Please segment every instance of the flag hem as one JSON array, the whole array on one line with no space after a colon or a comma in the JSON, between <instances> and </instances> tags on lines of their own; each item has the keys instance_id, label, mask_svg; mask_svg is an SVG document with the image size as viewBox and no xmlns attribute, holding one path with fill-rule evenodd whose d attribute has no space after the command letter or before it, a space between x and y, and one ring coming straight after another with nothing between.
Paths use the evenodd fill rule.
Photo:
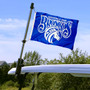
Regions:
<instances>
[{"instance_id":1,"label":"flag hem","mask_svg":"<svg viewBox=\"0 0 90 90\"><path fill-rule=\"evenodd\" d=\"M34 26L35 23L36 13L35 11L33 23L31 31L29 38L30 41L31 39L31 38Z\"/></svg>"}]
</instances>

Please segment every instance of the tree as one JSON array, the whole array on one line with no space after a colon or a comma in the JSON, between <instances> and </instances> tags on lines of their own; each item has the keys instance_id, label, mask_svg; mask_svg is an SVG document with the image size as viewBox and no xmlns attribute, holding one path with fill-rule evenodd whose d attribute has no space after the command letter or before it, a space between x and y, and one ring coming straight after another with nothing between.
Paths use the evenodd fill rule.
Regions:
<instances>
[{"instance_id":1,"label":"tree","mask_svg":"<svg viewBox=\"0 0 90 90\"><path fill-rule=\"evenodd\" d=\"M16 66L16 64L18 63L14 62L11 66L11 68L17 67Z\"/></svg>"},{"instance_id":2,"label":"tree","mask_svg":"<svg viewBox=\"0 0 90 90\"><path fill-rule=\"evenodd\" d=\"M72 75L68 74L58 74L58 75L57 79L59 77L60 84L59 82L58 86L61 86L61 90L69 90L67 89L76 90L88 90L86 89L90 88L90 85L87 83L90 83L90 79L84 78L80 77L82 78L78 77L73 77ZM81 50L77 49L76 50L71 52L71 54L69 54L69 55L65 57L61 54L60 55L60 59L63 64L86 64L87 63L89 59L87 54L85 51L84 54Z\"/></svg>"},{"instance_id":3,"label":"tree","mask_svg":"<svg viewBox=\"0 0 90 90\"><path fill-rule=\"evenodd\" d=\"M26 52L24 58L25 63L24 61L25 66L36 65L40 65L42 62L41 55L39 55L39 53L35 51L33 52ZM27 74L26 79L24 84L27 84L24 86L28 86L31 81L32 83L32 81L34 77L34 73L33 75L31 74Z\"/></svg>"},{"instance_id":4,"label":"tree","mask_svg":"<svg viewBox=\"0 0 90 90\"><path fill-rule=\"evenodd\" d=\"M71 52L70 54L65 57L61 54L60 55L60 59L62 63L69 64L86 64L88 59L88 56L86 52L83 53L82 50L76 49L76 50Z\"/></svg>"},{"instance_id":5,"label":"tree","mask_svg":"<svg viewBox=\"0 0 90 90\"><path fill-rule=\"evenodd\" d=\"M43 61L43 59L40 60L40 64L42 65L46 65L50 62L49 61L46 57Z\"/></svg>"},{"instance_id":6,"label":"tree","mask_svg":"<svg viewBox=\"0 0 90 90\"><path fill-rule=\"evenodd\" d=\"M54 74L50 73L43 73L45 74L41 74L38 81L38 86L37 84L36 90L89 90L90 88L90 78L76 77L72 76L71 74L65 73L52 73ZM90 62L89 59L90 61L90 55L89 57L85 51L84 54L81 50L77 49L76 50L71 52L68 56L64 57L61 53L60 56L60 60L56 60L56 59L49 61L48 60L48 64L85 64L89 62Z\"/></svg>"},{"instance_id":7,"label":"tree","mask_svg":"<svg viewBox=\"0 0 90 90\"><path fill-rule=\"evenodd\" d=\"M41 57L36 51L32 52L28 52L28 54L26 51L24 58L24 59L26 62L25 61L26 65L40 65L40 61Z\"/></svg>"},{"instance_id":8,"label":"tree","mask_svg":"<svg viewBox=\"0 0 90 90\"><path fill-rule=\"evenodd\" d=\"M50 88L52 84L53 80L53 78L52 80L53 74L51 73L43 73L39 76L35 90L53 90L51 89Z\"/></svg>"},{"instance_id":9,"label":"tree","mask_svg":"<svg viewBox=\"0 0 90 90\"><path fill-rule=\"evenodd\" d=\"M54 59L55 60L51 60L47 63L50 64L61 64L62 62L60 60Z\"/></svg>"},{"instance_id":10,"label":"tree","mask_svg":"<svg viewBox=\"0 0 90 90\"><path fill-rule=\"evenodd\" d=\"M8 72L10 68L10 66L8 65L2 65L4 66L0 67L0 84L2 84L7 81L9 80Z\"/></svg>"}]
</instances>

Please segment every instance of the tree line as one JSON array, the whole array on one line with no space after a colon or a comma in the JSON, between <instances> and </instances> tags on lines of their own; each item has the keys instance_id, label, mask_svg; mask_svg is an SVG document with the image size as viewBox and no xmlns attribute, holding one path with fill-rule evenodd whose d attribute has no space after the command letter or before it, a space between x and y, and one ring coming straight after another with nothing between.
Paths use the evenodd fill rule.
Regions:
<instances>
[{"instance_id":1,"label":"tree line","mask_svg":"<svg viewBox=\"0 0 90 90\"><path fill-rule=\"evenodd\" d=\"M23 87L27 87L28 86L32 87L32 83L34 78L35 78L35 90L89 90L90 88L90 78L86 77L75 77L70 74L64 73L41 73L37 79L37 73L33 74L28 74L26 77L25 81L23 85ZM58 60L56 59L51 60L45 59L41 59L41 55L39 55L39 53L35 51L33 52L26 52L24 56L24 64L25 66L36 65L40 65L45 64L43 65L54 64L90 64L90 57L86 52L82 52L82 50L76 49L75 51L71 51L71 53L66 56L64 56L64 55L60 53L59 55L59 59ZM9 81L9 85L12 85L12 82L14 82L13 85L17 87L19 86L17 82L17 80L15 76L9 75L7 73L12 67L16 67L16 62L14 62L11 67L7 66L2 66L4 67L0 68L0 85L1 85L7 82L8 81Z\"/></svg>"}]
</instances>

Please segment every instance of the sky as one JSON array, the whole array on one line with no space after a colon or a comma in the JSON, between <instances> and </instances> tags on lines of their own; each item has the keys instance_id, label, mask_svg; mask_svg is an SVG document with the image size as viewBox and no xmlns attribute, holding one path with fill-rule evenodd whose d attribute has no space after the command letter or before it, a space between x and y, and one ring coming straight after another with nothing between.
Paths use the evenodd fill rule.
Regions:
<instances>
[{"instance_id":1,"label":"sky","mask_svg":"<svg viewBox=\"0 0 90 90\"><path fill-rule=\"evenodd\" d=\"M31 32L34 15L35 12L44 12L53 15L59 16L61 17L74 19L79 20L78 26L76 39L75 40L74 49L75 51L77 47L78 48L84 52L86 51L88 54L89 56L90 54L90 17L90 0L1 0L0 3L0 61L4 60L5 61L9 63L11 63L15 61L17 61L20 56L22 44L22 41L24 37L25 32L28 19L30 10L30 6L33 1L34 5L34 10L33 10L30 22L30 24L27 37L27 42L26 42L23 54L23 58L26 52L32 51L36 51L40 54L42 59L48 58L48 60L55 59L59 59L59 54L62 53L66 56L67 55L72 51L69 49L57 46L48 45L33 41L30 41L29 38L30 32Z\"/></svg>"}]
</instances>

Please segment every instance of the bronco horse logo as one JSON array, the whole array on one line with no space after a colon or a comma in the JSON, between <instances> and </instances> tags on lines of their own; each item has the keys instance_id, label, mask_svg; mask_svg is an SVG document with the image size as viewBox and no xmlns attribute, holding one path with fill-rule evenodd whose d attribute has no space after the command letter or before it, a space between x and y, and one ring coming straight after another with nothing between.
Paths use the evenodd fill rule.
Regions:
<instances>
[{"instance_id":1,"label":"bronco horse logo","mask_svg":"<svg viewBox=\"0 0 90 90\"><path fill-rule=\"evenodd\" d=\"M51 17L49 15L49 17L42 15L41 16L41 20L39 26L38 24L38 29L39 33L44 33L44 37L49 43L53 43L55 40L59 41L62 37L65 38L69 38L71 34L72 22L73 21L62 20L64 19L61 20L57 18Z\"/></svg>"},{"instance_id":2,"label":"bronco horse logo","mask_svg":"<svg viewBox=\"0 0 90 90\"><path fill-rule=\"evenodd\" d=\"M50 43L53 43L54 38L55 39L59 41L60 39L59 33L57 29L58 28L53 27L49 27L51 28L46 29L44 35L45 39Z\"/></svg>"}]
</instances>

